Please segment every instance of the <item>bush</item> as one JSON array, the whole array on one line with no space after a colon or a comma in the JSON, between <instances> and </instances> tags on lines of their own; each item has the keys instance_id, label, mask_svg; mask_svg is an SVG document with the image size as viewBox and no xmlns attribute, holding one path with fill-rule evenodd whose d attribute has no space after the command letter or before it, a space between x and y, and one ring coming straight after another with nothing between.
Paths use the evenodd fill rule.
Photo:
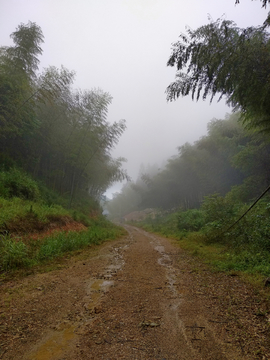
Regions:
<instances>
[{"instance_id":1,"label":"bush","mask_svg":"<svg viewBox=\"0 0 270 360\"><path fill-rule=\"evenodd\" d=\"M178 217L177 228L181 231L185 230L186 231L198 231L204 226L205 222L205 214L203 211L196 209L193 209L185 211L179 213Z\"/></svg>"},{"instance_id":2,"label":"bush","mask_svg":"<svg viewBox=\"0 0 270 360\"><path fill-rule=\"evenodd\" d=\"M252 248L255 252L266 251L270 253L270 241L269 226L270 204L266 202L261 201L237 224L228 232L227 236L227 240L236 248L242 247L243 248ZM241 213L244 213L248 206L243 206Z\"/></svg>"},{"instance_id":3,"label":"bush","mask_svg":"<svg viewBox=\"0 0 270 360\"><path fill-rule=\"evenodd\" d=\"M223 224L230 223L233 217L234 219L235 215L237 215L239 208L239 206L234 202L227 199L217 194L215 194L208 196L204 197L204 199L203 203L201 207L201 210L205 212L205 219L206 223L218 221L222 222Z\"/></svg>"},{"instance_id":4,"label":"bush","mask_svg":"<svg viewBox=\"0 0 270 360\"><path fill-rule=\"evenodd\" d=\"M40 198L40 194L38 186L36 182L28 175L17 168L13 168L8 171L4 171L0 172L0 196L5 198L9 198L16 197L23 199L36 201Z\"/></svg>"}]
</instances>

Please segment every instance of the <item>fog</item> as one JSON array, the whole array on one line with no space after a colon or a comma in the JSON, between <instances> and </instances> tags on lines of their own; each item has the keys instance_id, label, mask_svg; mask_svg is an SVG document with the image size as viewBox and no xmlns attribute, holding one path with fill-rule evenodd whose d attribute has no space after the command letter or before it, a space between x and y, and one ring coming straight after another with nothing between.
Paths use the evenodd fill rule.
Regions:
<instances>
[{"instance_id":1,"label":"fog","mask_svg":"<svg viewBox=\"0 0 270 360\"><path fill-rule=\"evenodd\" d=\"M160 164L177 152L177 147L187 142L193 142L206 133L207 123L214 118L223 118L231 109L226 106L224 101L217 102L215 98L210 106L209 100L194 102L189 97L180 99L172 103L167 103L165 92L167 86L174 80L175 70L166 66L172 43L177 41L179 34L185 32L186 26L194 29L207 23L209 14L213 20L223 16L227 19L234 20L239 27L255 26L262 24L267 15L267 10L261 8L261 1L242 0L236 7L235 0L125 0L0 0L0 46L12 45L10 35L20 23L35 22L41 27L45 38L39 71L50 65L59 67L63 65L67 68L76 72L75 87L85 89L100 88L112 95L113 101L108 114L108 121L113 122L122 119L126 119L127 129L113 152L114 157L125 157L127 161L124 166L135 181L141 164ZM120 189L121 185L117 184L106 192L108 196Z\"/></svg>"}]
</instances>

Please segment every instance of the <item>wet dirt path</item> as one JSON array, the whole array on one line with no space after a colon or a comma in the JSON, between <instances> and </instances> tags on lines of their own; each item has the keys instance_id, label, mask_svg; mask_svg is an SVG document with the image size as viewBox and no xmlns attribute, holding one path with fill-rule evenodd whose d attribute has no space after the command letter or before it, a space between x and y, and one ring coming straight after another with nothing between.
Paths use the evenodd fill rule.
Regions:
<instances>
[{"instance_id":1,"label":"wet dirt path","mask_svg":"<svg viewBox=\"0 0 270 360\"><path fill-rule=\"evenodd\" d=\"M1 302L0 345L0 359L49 360L107 359L145 359L168 360L191 359L195 360L220 359L264 359L244 350L243 346L230 340L232 335L224 325L228 322L223 313L209 301L209 291L204 294L203 289L198 287L194 270L194 261L168 240L130 226L126 226L129 235L122 239L104 244L90 256L71 264L60 270L28 277L19 283L7 283L2 290L5 295ZM228 284L229 289L238 280L230 279L233 283Z\"/></svg>"}]
</instances>

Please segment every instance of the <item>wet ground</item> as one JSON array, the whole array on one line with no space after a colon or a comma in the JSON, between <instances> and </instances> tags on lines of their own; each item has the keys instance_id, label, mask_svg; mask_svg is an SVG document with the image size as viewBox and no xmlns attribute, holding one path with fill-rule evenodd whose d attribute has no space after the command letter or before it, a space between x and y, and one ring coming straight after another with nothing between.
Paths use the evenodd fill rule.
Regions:
<instances>
[{"instance_id":1,"label":"wet ground","mask_svg":"<svg viewBox=\"0 0 270 360\"><path fill-rule=\"evenodd\" d=\"M147 233L142 230L127 226L128 236L120 240L109 242L94 250L82 253L79 258L67 260L64 264L59 264L59 269L47 273L31 275L20 281L11 281L3 285L1 290L0 325L0 359L50 360L105 359L154 359L159 360L198 359L269 359L269 329L267 316L257 316L258 309L266 313L265 304L259 301L250 288L235 277L229 277L224 274L214 274L197 260L188 255L172 242L161 237Z\"/></svg>"}]
</instances>

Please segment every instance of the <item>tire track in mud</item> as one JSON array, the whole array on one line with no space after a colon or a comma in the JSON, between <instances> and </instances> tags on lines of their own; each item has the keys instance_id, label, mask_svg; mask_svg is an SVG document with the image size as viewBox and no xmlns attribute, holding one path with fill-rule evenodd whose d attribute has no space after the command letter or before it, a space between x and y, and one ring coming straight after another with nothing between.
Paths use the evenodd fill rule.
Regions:
<instances>
[{"instance_id":1,"label":"tire track in mud","mask_svg":"<svg viewBox=\"0 0 270 360\"><path fill-rule=\"evenodd\" d=\"M198 360L253 359L242 354L240 350L227 342L226 333L209 321L217 316L207 304L201 302L196 294L198 290L193 282L194 278L189 265L190 258L168 240L131 226L124 226L129 233L125 238L105 244L96 250L96 255L76 262L66 269L34 277L29 292L29 283L25 289L25 294L11 305L18 308L20 303L22 314L29 305L29 298L34 302L39 318L38 322L44 322L42 329L36 331L32 320L33 331L28 333L28 340L13 339L5 349L2 360L70 360L99 359L116 360L120 359L157 360ZM52 282L58 285L52 287ZM40 299L43 303L36 303Z\"/></svg>"},{"instance_id":2,"label":"tire track in mud","mask_svg":"<svg viewBox=\"0 0 270 360\"><path fill-rule=\"evenodd\" d=\"M165 239L159 236L151 234L143 230L136 228L137 232L150 239L150 243L160 256L157 261L160 266L164 267L166 279L165 284L166 284L165 299L163 299L164 315L164 328L171 326L173 329L170 334L170 342L173 337L182 341L175 341L176 346L169 355L168 359L227 359L225 353L225 349L222 349L220 341L215 339L215 335L204 316L203 309L198 308L198 304L192 299L188 302L182 291L181 282L183 275L178 265L179 259L179 251L174 247ZM227 351L229 355L228 359L240 359L238 350L234 355L229 351Z\"/></svg>"},{"instance_id":3,"label":"tire track in mud","mask_svg":"<svg viewBox=\"0 0 270 360\"><path fill-rule=\"evenodd\" d=\"M85 295L82 299L84 309L80 312L80 316L77 316L76 321L69 320L69 315L67 315L66 319L53 326L54 331L49 330L45 335L24 358L26 360L39 360L62 359L63 354L69 352L74 343L78 343L79 336L84 334L95 318L96 314L100 313L101 311L99 304L103 298L114 284L113 276L115 276L119 270L121 270L125 262L124 263L122 252L127 250L132 240L132 236L127 236L125 245L111 246L109 254L98 256L100 258L105 257L107 260L107 265L102 272L96 274L95 276L85 280Z\"/></svg>"}]
</instances>

